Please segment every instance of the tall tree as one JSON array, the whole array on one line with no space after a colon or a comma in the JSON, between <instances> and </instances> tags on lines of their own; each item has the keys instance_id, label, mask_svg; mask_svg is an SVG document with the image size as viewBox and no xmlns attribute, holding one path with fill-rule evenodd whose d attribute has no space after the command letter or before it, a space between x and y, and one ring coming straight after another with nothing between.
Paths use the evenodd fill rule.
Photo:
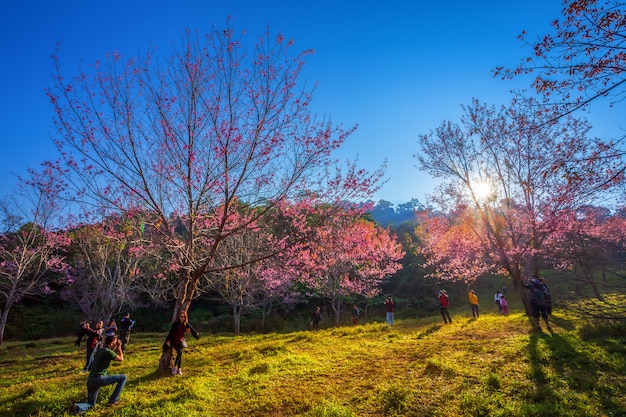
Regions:
<instances>
[{"instance_id":1,"label":"tall tree","mask_svg":"<svg viewBox=\"0 0 626 417\"><path fill-rule=\"evenodd\" d=\"M352 164L331 174L334 164L331 155L354 130L335 126L328 120L315 118L309 111L312 94L299 79L308 51L293 53L293 42L267 30L253 47L247 47L247 36L237 34L230 25L223 29L215 28L205 36L189 31L185 34L179 47L160 60L153 52L133 59L123 59L119 53L112 53L92 68L69 80L63 77L59 61L55 56L55 85L47 92L55 109L57 130L56 143L68 168L68 180L75 199L90 203L109 211L122 213L139 211L150 213L146 226L158 234L161 247L169 251L168 279L176 275L176 306L173 317L186 308L198 294L202 277L215 271L214 258L224 239L241 233L272 210L301 199L322 200L334 205L341 201L366 200L376 186L382 172L366 173ZM236 216L241 205L263 208L250 216Z\"/></svg>"},{"instance_id":2,"label":"tall tree","mask_svg":"<svg viewBox=\"0 0 626 417\"><path fill-rule=\"evenodd\" d=\"M616 186L623 182L623 174L617 174L622 165L619 153L611 143L587 137L590 126L583 120L570 117L555 119L556 108L547 109L531 101L513 101L512 105L498 110L474 100L470 106L465 107L460 126L446 121L432 133L420 136L420 152L416 156L421 168L442 179L437 201L445 210L456 213L444 220L436 218L423 229L422 240L429 264L435 268L437 274L445 278L475 279L477 275L488 271L508 275L517 288L526 274L537 273L550 252L545 245L548 238L558 232L561 218L577 208L591 203L597 199L610 197Z\"/></svg>"}]
</instances>

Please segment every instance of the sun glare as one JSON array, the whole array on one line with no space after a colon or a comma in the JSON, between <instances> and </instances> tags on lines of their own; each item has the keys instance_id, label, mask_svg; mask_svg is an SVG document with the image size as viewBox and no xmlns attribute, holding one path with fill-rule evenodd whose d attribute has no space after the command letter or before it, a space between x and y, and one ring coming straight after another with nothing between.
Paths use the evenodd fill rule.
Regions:
<instances>
[{"instance_id":1,"label":"sun glare","mask_svg":"<svg viewBox=\"0 0 626 417\"><path fill-rule=\"evenodd\" d=\"M490 185L488 183L481 181L477 181L473 186L473 191L476 198L480 200L484 200L488 197L492 190L491 189Z\"/></svg>"}]
</instances>

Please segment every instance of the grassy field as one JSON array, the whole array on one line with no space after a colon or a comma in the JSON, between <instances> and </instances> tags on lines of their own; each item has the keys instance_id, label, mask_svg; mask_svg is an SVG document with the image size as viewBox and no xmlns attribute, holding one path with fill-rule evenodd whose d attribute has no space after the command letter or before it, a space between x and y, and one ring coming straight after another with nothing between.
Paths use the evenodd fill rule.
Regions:
<instances>
[{"instance_id":1,"label":"grassy field","mask_svg":"<svg viewBox=\"0 0 626 417\"><path fill-rule=\"evenodd\" d=\"M489 313L474 321L464 309L454 314L452 325L443 325L439 317L397 321L393 328L382 323L280 334L232 336L204 336L198 341L192 339L183 359L183 376L160 376L156 370L164 334L135 335L127 349L125 361L111 366L110 373L127 373L129 380L121 397L122 404L111 408L105 405L112 388L102 388L97 406L86 415L95 416L304 416L311 417L394 416L626 416L626 347L623 327L593 327L559 311L555 312L553 333L531 331L528 319L519 312L505 317ZM78 372L84 364L84 351L73 346L73 338L61 338L40 341L6 343L0 351L0 416L63 416L69 403L86 400L85 375Z\"/></svg>"}]
</instances>

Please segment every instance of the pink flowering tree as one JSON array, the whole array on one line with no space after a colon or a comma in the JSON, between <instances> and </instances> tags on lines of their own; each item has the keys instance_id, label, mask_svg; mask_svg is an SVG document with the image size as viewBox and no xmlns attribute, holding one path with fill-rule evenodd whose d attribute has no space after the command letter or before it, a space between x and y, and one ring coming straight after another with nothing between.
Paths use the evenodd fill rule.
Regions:
<instances>
[{"instance_id":1,"label":"pink flowering tree","mask_svg":"<svg viewBox=\"0 0 626 417\"><path fill-rule=\"evenodd\" d=\"M433 274L443 279L463 279L469 282L488 272L507 276L517 288L525 276L536 273L553 259L549 243L560 231L569 213L598 199L612 200L624 179L620 154L613 143L588 137L589 125L583 120L570 117L555 118L558 108L548 109L531 101L513 101L512 105L498 110L475 101L470 106L464 107L465 112L459 125L446 121L434 132L420 137L420 151L416 156L422 169L442 180L438 194L433 199L442 209L444 217L425 217L421 236L426 264L433 268ZM522 292L522 299L528 308L526 292Z\"/></svg>"},{"instance_id":2,"label":"pink flowering tree","mask_svg":"<svg viewBox=\"0 0 626 417\"><path fill-rule=\"evenodd\" d=\"M564 0L562 4L562 16L552 21L552 31L535 39L528 39L527 32L522 32L520 39L533 49L532 55L522 60L518 66L513 68L497 67L494 74L503 78L511 78L523 75L533 76L532 87L549 102L561 105L561 110L556 114L557 118L588 105L595 100L608 98L612 104L623 101L626 96L626 80L624 76L626 65L623 43L626 33L626 3L621 0Z\"/></svg>"},{"instance_id":3,"label":"pink flowering tree","mask_svg":"<svg viewBox=\"0 0 626 417\"><path fill-rule=\"evenodd\" d=\"M0 238L0 346L4 340L4 333L11 308L26 296L34 296L52 292L50 284L53 280L65 281L67 277L67 265L65 261L65 250L70 243L66 233L55 228L55 218L58 208L56 176L58 172L55 166L47 164L41 172L30 171L30 178L21 182L19 190L12 199L3 200L0 204L0 212L3 228Z\"/></svg>"},{"instance_id":4,"label":"pink flowering tree","mask_svg":"<svg viewBox=\"0 0 626 417\"><path fill-rule=\"evenodd\" d=\"M618 288L607 286L607 274L620 274L623 269L623 255L626 250L626 218L621 213L612 213L608 208L592 206L585 206L562 216L558 233L551 236L550 246L553 251L556 265L561 268L573 271L578 289L585 287L591 288L592 292L599 301L606 301L602 293L608 291L623 291L623 288ZM605 291L600 290L603 286Z\"/></svg>"},{"instance_id":5,"label":"pink flowering tree","mask_svg":"<svg viewBox=\"0 0 626 417\"><path fill-rule=\"evenodd\" d=\"M244 311L261 308L266 309L271 301L288 293L294 279L295 274L290 265L295 250L295 246L276 241L276 236L269 233L267 228L259 227L255 229L251 228L240 234L226 238L220 246L215 258L215 272L206 277L206 286L221 296L221 299L232 307L234 331L236 335L240 335L241 318ZM280 248L281 253L275 255L274 251ZM261 254L267 254L264 258L260 259ZM285 252L291 252L288 256Z\"/></svg>"},{"instance_id":6,"label":"pink flowering tree","mask_svg":"<svg viewBox=\"0 0 626 417\"><path fill-rule=\"evenodd\" d=\"M142 288L141 269L144 259L141 255L142 247L142 239L137 222L132 219L123 219L119 217L110 217L101 222L72 228L68 233L71 240L71 284L67 286L62 295L67 300L78 305L87 317L106 320L123 309L137 304L137 294Z\"/></svg>"},{"instance_id":7,"label":"pink flowering tree","mask_svg":"<svg viewBox=\"0 0 626 417\"><path fill-rule=\"evenodd\" d=\"M252 44L245 34L239 35L230 25L223 29L215 28L205 35L189 31L182 37L180 45L168 54L150 53L129 59L116 52L72 78L63 77L59 57L54 57L56 76L48 94L55 111L56 143L67 170L68 197L101 209L105 214L146 213L145 227L153 237L155 257L167 262L155 283L156 287L173 287L175 301L174 318L202 292L202 283L216 272L215 258L223 241L242 234L278 207L296 204L301 200L315 200L334 206L343 201L359 201L369 198L383 172L366 173L353 164L339 167L331 155L353 131L316 117L309 110L312 92L299 77L310 51L294 52L294 42L268 30ZM251 216L238 216L242 206L254 209ZM304 210L299 215L304 219L310 214Z\"/></svg>"},{"instance_id":8,"label":"pink flowering tree","mask_svg":"<svg viewBox=\"0 0 626 417\"><path fill-rule=\"evenodd\" d=\"M308 247L303 253L304 268L298 279L311 293L329 300L335 315L335 325L339 324L343 298L355 295L370 298L380 293L382 280L401 269L400 261L404 254L402 247L386 230L369 221L357 218L349 210L335 217L333 222L316 229L314 238L308 243Z\"/></svg>"}]
</instances>

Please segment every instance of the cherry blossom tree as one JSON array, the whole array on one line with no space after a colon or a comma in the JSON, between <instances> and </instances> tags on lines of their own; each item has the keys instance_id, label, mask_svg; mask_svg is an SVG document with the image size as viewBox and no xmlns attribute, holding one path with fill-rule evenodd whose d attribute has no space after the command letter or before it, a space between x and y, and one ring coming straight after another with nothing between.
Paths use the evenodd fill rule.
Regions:
<instances>
[{"instance_id":1,"label":"cherry blossom tree","mask_svg":"<svg viewBox=\"0 0 626 417\"><path fill-rule=\"evenodd\" d=\"M4 200L0 204L3 228L0 241L0 345L2 345L9 312L12 307L26 296L33 296L52 292L49 283L57 279L65 281L67 277L67 266L65 262L65 248L69 245L69 240L64 232L55 228L54 217L58 209L56 177L58 173L57 167L51 164L46 164L40 173L30 169L30 178L21 181L19 189L13 198Z\"/></svg>"},{"instance_id":2,"label":"cherry blossom tree","mask_svg":"<svg viewBox=\"0 0 626 417\"><path fill-rule=\"evenodd\" d=\"M71 268L72 282L63 292L63 297L78 305L87 317L105 320L121 311L123 307L136 306L138 293L142 286L135 283L141 273L141 269L143 258L139 252L142 246L141 237L138 229L131 219L123 219L119 217L110 217L101 222L75 227L68 232L71 242Z\"/></svg>"},{"instance_id":3,"label":"cherry blossom tree","mask_svg":"<svg viewBox=\"0 0 626 417\"><path fill-rule=\"evenodd\" d=\"M556 95L559 99L553 101L564 106L558 115L567 114L586 106L595 100L606 97L614 104L626 98L626 79L624 75L626 68L626 55L624 51L624 40L626 36L626 3L621 0L565 0L563 4L562 17L552 22L553 31L535 40L528 39L526 31L521 34L519 38L533 49L533 55L524 59L518 66L512 69L503 67L497 67L494 74L507 78L531 74L535 76L532 85L538 93L549 99Z\"/></svg>"},{"instance_id":4,"label":"cherry blossom tree","mask_svg":"<svg viewBox=\"0 0 626 417\"><path fill-rule=\"evenodd\" d=\"M335 218L333 222L316 230L315 237L308 243L309 247L303 252L304 269L298 280L310 291L331 301L331 305L335 316L335 325L339 324L341 312L342 298L351 295L358 295L370 298L380 293L380 285L383 279L401 269L399 261L404 255L402 247L387 231L364 219L356 219L349 210Z\"/></svg>"},{"instance_id":5,"label":"cherry blossom tree","mask_svg":"<svg viewBox=\"0 0 626 417\"><path fill-rule=\"evenodd\" d=\"M626 251L626 219L618 214L612 214L606 207L586 206L562 216L558 234L551 236L554 243L550 245L553 250L555 260L561 268L572 270L577 280L577 288L586 286L591 288L596 298L600 301L605 301L599 287L606 283L606 273L619 274L623 268L623 256ZM607 288L615 290L623 291L623 288Z\"/></svg>"},{"instance_id":6,"label":"cherry blossom tree","mask_svg":"<svg viewBox=\"0 0 626 417\"><path fill-rule=\"evenodd\" d=\"M275 242L275 236L270 234L268 229L258 227L255 229L251 228L236 236L232 235L224 239L215 257L217 270L206 278L207 286L219 295L232 309L234 330L236 335L240 335L241 318L244 311L264 307L274 296L287 293L294 279L295 271L290 267L294 256L295 246L288 246ZM291 253L272 254L276 247ZM271 254L264 259L259 260L259 254Z\"/></svg>"},{"instance_id":7,"label":"cherry blossom tree","mask_svg":"<svg viewBox=\"0 0 626 417\"><path fill-rule=\"evenodd\" d=\"M470 106L465 107L460 126L446 121L432 133L420 136L420 151L416 156L420 167L442 180L435 200L445 212L454 214L444 219L437 217L428 219L421 236L428 265L434 269L434 274L445 279L463 279L471 281L488 271L508 276L516 288L527 274L537 273L551 255L546 241L559 232L562 218L579 207L590 204L599 199L609 200L615 190L624 180L619 152L612 143L587 136L590 126L584 120L567 117L556 120L554 116L558 109L536 106L534 102L514 100L511 106L497 110L474 100ZM526 292L521 294L527 308Z\"/></svg>"},{"instance_id":8,"label":"cherry blossom tree","mask_svg":"<svg viewBox=\"0 0 626 417\"><path fill-rule=\"evenodd\" d=\"M142 212L151 214L146 219L146 229L152 230L159 247L169 253L154 255L170 263L163 273L164 280L176 283L174 318L202 291L201 281L223 267L215 265L215 256L224 240L242 233L277 207L295 203L302 199L312 199L335 206L340 202L367 200L383 172L366 173L353 163L338 166L331 155L355 129L336 126L329 120L316 118L309 110L313 92L299 77L310 50L294 54L294 42L267 30L251 47L245 34L240 35L229 25L224 29L215 28L203 36L190 30L183 36L180 45L168 55L151 53L126 60L117 51L71 79L63 77L59 57L54 57L56 76L48 95L55 109L56 143L67 169L68 197L115 214ZM256 208L253 216L238 216L241 206Z\"/></svg>"}]
</instances>

